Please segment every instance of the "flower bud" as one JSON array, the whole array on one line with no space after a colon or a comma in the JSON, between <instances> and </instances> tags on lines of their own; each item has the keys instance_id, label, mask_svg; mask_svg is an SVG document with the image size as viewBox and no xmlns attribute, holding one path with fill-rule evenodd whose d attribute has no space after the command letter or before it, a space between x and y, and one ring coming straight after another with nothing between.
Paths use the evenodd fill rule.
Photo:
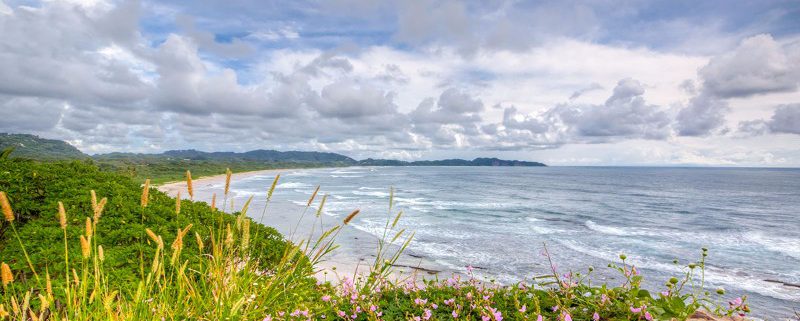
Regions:
<instances>
[{"instance_id":1,"label":"flower bud","mask_svg":"<svg viewBox=\"0 0 800 321\"><path fill-rule=\"evenodd\" d=\"M624 254L620 254L619 257L621 260L626 260L627 256Z\"/></svg>"},{"instance_id":2,"label":"flower bud","mask_svg":"<svg viewBox=\"0 0 800 321\"><path fill-rule=\"evenodd\" d=\"M721 295L725 294L725 290L722 288L718 288L716 291L717 294Z\"/></svg>"},{"instance_id":3,"label":"flower bud","mask_svg":"<svg viewBox=\"0 0 800 321\"><path fill-rule=\"evenodd\" d=\"M673 284L677 284L679 280L675 277L673 277L669 279L669 283Z\"/></svg>"}]
</instances>

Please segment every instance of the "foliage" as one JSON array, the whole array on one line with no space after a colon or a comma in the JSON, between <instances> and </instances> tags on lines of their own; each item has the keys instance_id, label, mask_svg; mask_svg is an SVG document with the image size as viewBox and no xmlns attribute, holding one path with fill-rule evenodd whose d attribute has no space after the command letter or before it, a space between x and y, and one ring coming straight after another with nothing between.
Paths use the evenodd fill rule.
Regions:
<instances>
[{"instance_id":1,"label":"foliage","mask_svg":"<svg viewBox=\"0 0 800 321\"><path fill-rule=\"evenodd\" d=\"M359 213L354 210L341 224L314 235L315 221L307 238L294 244L284 242L274 230L252 223L246 215L250 200L243 207L242 212L233 216L215 211L204 203L184 201L178 211L175 201L156 191L143 192L139 185L119 175L100 172L93 165L81 162L42 164L17 160L0 160L0 188L8 197L17 215L5 215L5 226L13 226L4 239L2 257L12 265L0 268L3 295L0 299L0 320L187 320L496 320L681 320L700 308L722 316L750 312L744 297L720 305L703 290L706 248L698 261L685 266L682 274L668 280L663 291L655 296L641 286L643 278L620 254L620 263L608 265L623 275L622 284L591 286L592 267L585 274L572 271L562 274L550 263L552 273L508 286L477 280L469 267L465 276L456 275L444 280L422 280L397 277L393 271L394 263L414 236L402 229L401 212L394 213L392 196L383 235L379 240L374 262L365 274L341 279L339 283L313 282L314 266L333 250L338 233ZM301 218L316 201L316 217L319 221L326 197L318 200L314 191ZM92 198L88 188L107 198L107 203ZM268 204L278 177L266 194ZM60 225L60 215L70 213ZM546 247L542 254L551 261ZM150 202L143 208L142 198ZM66 206L61 212L58 201Z\"/></svg>"},{"instance_id":2,"label":"foliage","mask_svg":"<svg viewBox=\"0 0 800 321\"><path fill-rule=\"evenodd\" d=\"M111 173L101 171L90 163L77 161L70 162L40 163L27 160L0 160L0 190L7 192L17 217L15 222L20 236L26 243L36 269L41 271L48 269L55 274L63 274L64 261L59 259L63 249L52 245L61 242L62 234L56 215L59 201L63 203L67 214L68 238L75 239L81 234L86 218L93 216L89 190L94 190L99 198L107 197L105 211L95 232L97 242L105 244L106 265L109 269L107 276L112 283L129 284L138 280L140 253L149 259L156 251L146 244L143 232L146 227L165 236L167 242L171 242L170 235L191 223L196 227L192 230L207 238L210 233L209 228L233 222L234 216L210 211L207 204L200 202L183 202L180 215L174 214L175 200L156 190L151 191L149 207L143 209L140 205L141 186L127 178ZM253 247L265 251L258 251L259 258L265 264L275 263L286 244L275 229L255 224L252 229L261 236L253 242ZM9 224L4 223L0 229L0 255L15 269L23 268L25 264L22 252L9 233ZM69 253L74 257L80 254L79 244L72 242ZM187 250L191 255L193 250Z\"/></svg>"},{"instance_id":3,"label":"foliage","mask_svg":"<svg viewBox=\"0 0 800 321\"><path fill-rule=\"evenodd\" d=\"M83 153L73 146L63 141L59 140L44 139L34 135L24 134L14 134L0 133L0 151L10 147L14 147L11 157L30 158L34 159L47 160L82 159L90 157Z\"/></svg>"}]
</instances>

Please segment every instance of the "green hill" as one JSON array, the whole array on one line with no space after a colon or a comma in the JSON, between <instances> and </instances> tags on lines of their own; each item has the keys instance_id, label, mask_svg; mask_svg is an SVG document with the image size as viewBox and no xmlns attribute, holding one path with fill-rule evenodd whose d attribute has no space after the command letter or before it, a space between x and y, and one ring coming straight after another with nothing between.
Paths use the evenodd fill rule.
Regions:
<instances>
[{"instance_id":1,"label":"green hill","mask_svg":"<svg viewBox=\"0 0 800 321\"><path fill-rule=\"evenodd\" d=\"M25 158L41 160L57 160L80 159L90 157L73 146L61 140L45 139L34 135L24 134L16 134L0 133L0 150L12 147L13 151L9 156L13 158Z\"/></svg>"},{"instance_id":2,"label":"green hill","mask_svg":"<svg viewBox=\"0 0 800 321\"><path fill-rule=\"evenodd\" d=\"M55 276L63 272L63 247L51 246L59 243L63 237L56 215L59 201L63 202L68 214L68 236L76 241L83 231L84 221L92 215L90 190L95 190L98 198L107 197L108 201L96 230L97 241L105 245L106 262L109 268L111 281L121 284L131 284L138 280L139 251L143 251L148 259L154 255L152 247L143 246L145 227L163 236L169 245L176 230L193 224L193 230L205 238L209 237L209 232L221 222L228 224L236 224L234 216L220 212L213 213L205 202L182 201L180 216L175 214L175 200L154 189L150 191L150 203L144 211L140 206L142 188L139 183L119 175L102 171L89 162L80 161L62 162L38 162L22 159L0 159L0 191L6 192L16 215L15 223L20 236L29 246L28 251L33 262L38 262L37 270L44 271L47 267ZM280 234L272 228L253 223L253 233L261 236L253 241L254 251L268 268L276 263L286 244ZM8 224L3 221L0 225L0 256L17 271L26 269L24 255L16 244ZM71 242L70 257L80 257L80 248L78 242ZM192 255L197 250L190 247L185 250Z\"/></svg>"}]
</instances>

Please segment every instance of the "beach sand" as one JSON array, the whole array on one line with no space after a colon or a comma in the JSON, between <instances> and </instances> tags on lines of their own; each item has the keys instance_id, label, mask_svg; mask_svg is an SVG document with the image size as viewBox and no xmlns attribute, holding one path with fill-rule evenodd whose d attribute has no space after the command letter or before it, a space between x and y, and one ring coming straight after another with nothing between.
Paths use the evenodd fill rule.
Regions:
<instances>
[{"instance_id":1,"label":"beach sand","mask_svg":"<svg viewBox=\"0 0 800 321\"><path fill-rule=\"evenodd\" d=\"M350 226L344 226L335 243L340 246L317 264L317 279L337 283L344 277L354 278L368 274L375 261L378 239L374 235ZM275 228L287 238L297 243L304 238L316 240L322 229L328 229L342 223L339 219L323 215L317 218L313 206L303 215L297 206L287 206L287 204L269 204L266 209L262 202L250 206L248 214L253 220ZM444 267L426 258L413 256L403 253L395 264L391 278L396 281L413 279L417 281L439 277L447 278L452 275ZM193 187L195 191L194 200L210 202L212 194L216 193L218 207L226 206L229 213L233 202L237 212L247 199L239 196L224 202L222 197L226 175L222 174L193 179ZM272 176L291 171L298 171L303 169L272 169L251 172L233 173L231 180L231 190L234 195L237 182L258 176ZM182 199L189 199L186 181L162 184L156 187L161 191L173 197L180 191ZM394 249L390 249L389 256L394 253ZM270 186L264 186L265 193Z\"/></svg>"}]
</instances>

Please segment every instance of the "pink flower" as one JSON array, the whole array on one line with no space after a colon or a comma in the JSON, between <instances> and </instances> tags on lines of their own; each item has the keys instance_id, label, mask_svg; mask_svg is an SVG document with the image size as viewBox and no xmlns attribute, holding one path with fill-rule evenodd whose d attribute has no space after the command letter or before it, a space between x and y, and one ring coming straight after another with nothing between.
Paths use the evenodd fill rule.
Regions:
<instances>
[{"instance_id":1,"label":"pink flower","mask_svg":"<svg viewBox=\"0 0 800 321\"><path fill-rule=\"evenodd\" d=\"M473 266L469 265L465 268L467 269L468 273L472 273L474 268Z\"/></svg>"},{"instance_id":2,"label":"pink flower","mask_svg":"<svg viewBox=\"0 0 800 321\"><path fill-rule=\"evenodd\" d=\"M425 320L429 320L431 318L432 314L431 310L427 309L425 309L423 315L423 319Z\"/></svg>"},{"instance_id":3,"label":"pink flower","mask_svg":"<svg viewBox=\"0 0 800 321\"><path fill-rule=\"evenodd\" d=\"M556 312L559 308L559 306L553 306L552 309L553 312Z\"/></svg>"},{"instance_id":4,"label":"pink flower","mask_svg":"<svg viewBox=\"0 0 800 321\"><path fill-rule=\"evenodd\" d=\"M743 303L743 301L741 297L738 297L728 303L733 307L737 307L742 305Z\"/></svg>"},{"instance_id":5,"label":"pink flower","mask_svg":"<svg viewBox=\"0 0 800 321\"><path fill-rule=\"evenodd\" d=\"M483 317L482 315L482 321L490 321L491 319L491 317L489 316L484 315Z\"/></svg>"},{"instance_id":6,"label":"pink flower","mask_svg":"<svg viewBox=\"0 0 800 321\"><path fill-rule=\"evenodd\" d=\"M374 312L378 309L377 308L375 305L371 305L370 307L370 311L373 312Z\"/></svg>"},{"instance_id":7,"label":"pink flower","mask_svg":"<svg viewBox=\"0 0 800 321\"><path fill-rule=\"evenodd\" d=\"M272 321L272 319L271 315L267 315L263 320L264 321Z\"/></svg>"},{"instance_id":8,"label":"pink flower","mask_svg":"<svg viewBox=\"0 0 800 321\"><path fill-rule=\"evenodd\" d=\"M418 305L422 305L426 303L427 301L427 299L425 299L415 298L414 302Z\"/></svg>"},{"instance_id":9,"label":"pink flower","mask_svg":"<svg viewBox=\"0 0 800 321\"><path fill-rule=\"evenodd\" d=\"M542 315L538 315L537 318L537 320L535 321L543 321L543 317Z\"/></svg>"},{"instance_id":10,"label":"pink flower","mask_svg":"<svg viewBox=\"0 0 800 321\"><path fill-rule=\"evenodd\" d=\"M458 312L457 314L456 310L453 310L452 312L452 316L453 318L457 318L458 316Z\"/></svg>"},{"instance_id":11,"label":"pink flower","mask_svg":"<svg viewBox=\"0 0 800 321\"><path fill-rule=\"evenodd\" d=\"M598 313L596 312L595 311L592 317L593 320L595 321L599 321L600 319L600 317Z\"/></svg>"},{"instance_id":12,"label":"pink flower","mask_svg":"<svg viewBox=\"0 0 800 321\"><path fill-rule=\"evenodd\" d=\"M651 321L652 321L653 318L652 317L650 313L649 312L645 312L644 316L646 320Z\"/></svg>"},{"instance_id":13,"label":"pink flower","mask_svg":"<svg viewBox=\"0 0 800 321\"><path fill-rule=\"evenodd\" d=\"M641 313L642 309L641 307L637 308L635 308L632 306L631 305L630 310L633 313Z\"/></svg>"},{"instance_id":14,"label":"pink flower","mask_svg":"<svg viewBox=\"0 0 800 321\"><path fill-rule=\"evenodd\" d=\"M525 313L527 309L526 306L527 305L523 305L519 310L519 312L524 313Z\"/></svg>"},{"instance_id":15,"label":"pink flower","mask_svg":"<svg viewBox=\"0 0 800 321\"><path fill-rule=\"evenodd\" d=\"M329 295L325 295L323 296L322 296L321 300L325 302L329 302L331 298Z\"/></svg>"},{"instance_id":16,"label":"pink flower","mask_svg":"<svg viewBox=\"0 0 800 321\"><path fill-rule=\"evenodd\" d=\"M572 321L571 315L569 314L565 314L564 319L564 321Z\"/></svg>"}]
</instances>

